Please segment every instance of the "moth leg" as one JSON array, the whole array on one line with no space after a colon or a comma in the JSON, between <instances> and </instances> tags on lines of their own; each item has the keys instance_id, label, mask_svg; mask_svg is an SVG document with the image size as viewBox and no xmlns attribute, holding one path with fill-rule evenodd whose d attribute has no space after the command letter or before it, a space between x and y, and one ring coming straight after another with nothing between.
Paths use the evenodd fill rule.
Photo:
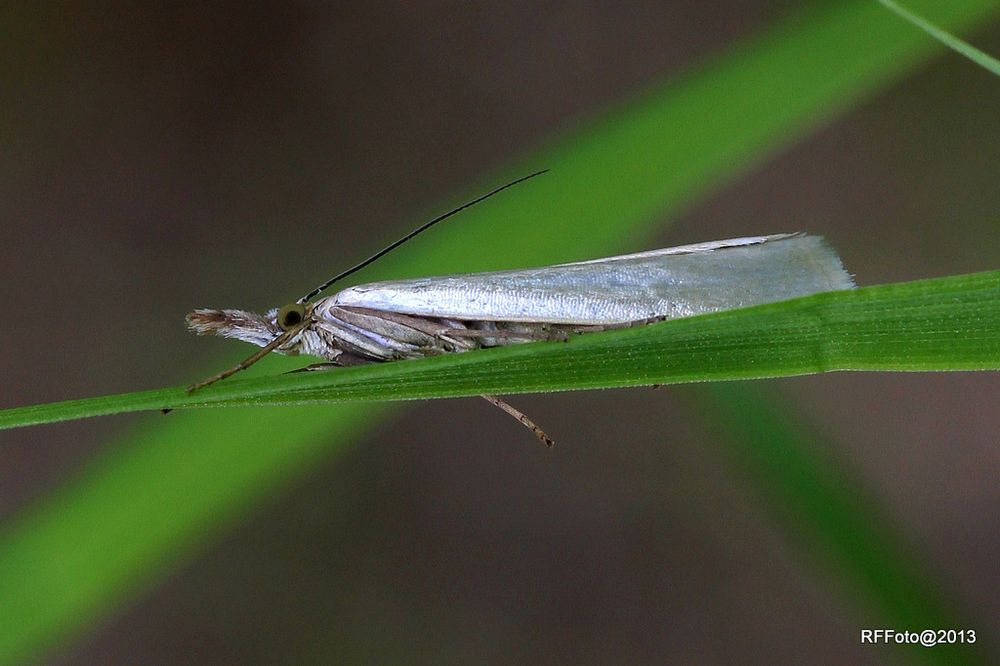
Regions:
<instances>
[{"instance_id":1,"label":"moth leg","mask_svg":"<svg viewBox=\"0 0 1000 666\"><path fill-rule=\"evenodd\" d=\"M290 374L304 372L324 371L339 367L345 367L368 364L376 361L357 355L344 352L337 356L336 360L312 364L304 367L285 372L284 374Z\"/></svg>"},{"instance_id":2,"label":"moth leg","mask_svg":"<svg viewBox=\"0 0 1000 666\"><path fill-rule=\"evenodd\" d=\"M607 326L608 329L626 328L639 327L664 321L671 317L663 315L665 316L658 316L625 322L621 324L615 324Z\"/></svg>"},{"instance_id":3,"label":"moth leg","mask_svg":"<svg viewBox=\"0 0 1000 666\"><path fill-rule=\"evenodd\" d=\"M351 307L344 307L343 309L348 311L366 315L401 325L423 334L435 337L439 336L440 330L449 331L453 329L446 326L444 328L441 323L427 318L386 311L372 310L367 308Z\"/></svg>"},{"instance_id":4,"label":"moth leg","mask_svg":"<svg viewBox=\"0 0 1000 666\"><path fill-rule=\"evenodd\" d=\"M496 396L483 394L481 397L502 410L514 418L520 423L527 428L544 444L549 448L554 447L554 441L539 427L524 414L506 402Z\"/></svg>"},{"instance_id":5,"label":"moth leg","mask_svg":"<svg viewBox=\"0 0 1000 666\"><path fill-rule=\"evenodd\" d=\"M448 325L443 326L439 323L431 322L435 328L429 332L435 339L451 346L445 348L449 351L459 351L475 349L477 345L472 341L481 336L468 335L470 329L466 328L458 322L446 322Z\"/></svg>"},{"instance_id":6,"label":"moth leg","mask_svg":"<svg viewBox=\"0 0 1000 666\"><path fill-rule=\"evenodd\" d=\"M566 331L532 330L512 330L500 329L494 330L472 329L442 328L437 331L438 337L446 337L475 339L488 338L533 340L563 341L567 338Z\"/></svg>"},{"instance_id":7,"label":"moth leg","mask_svg":"<svg viewBox=\"0 0 1000 666\"><path fill-rule=\"evenodd\" d=\"M580 325L556 324L542 327L536 334L526 334L525 337L531 335L531 339L555 340L564 342L569 340L570 334L586 334L618 329L638 327L662 321L670 317L664 316L654 317L613 324ZM519 337L515 334L509 337Z\"/></svg>"},{"instance_id":8,"label":"moth leg","mask_svg":"<svg viewBox=\"0 0 1000 666\"><path fill-rule=\"evenodd\" d=\"M653 317L641 319L618 323L594 325L576 325L571 328L572 332L577 333L599 332L603 331L639 327L660 322L670 318L669 316L657 316Z\"/></svg>"},{"instance_id":9,"label":"moth leg","mask_svg":"<svg viewBox=\"0 0 1000 666\"><path fill-rule=\"evenodd\" d=\"M311 364L307 366L285 372L284 374L292 374L305 372L322 371L340 367L338 364L330 362Z\"/></svg>"},{"instance_id":10,"label":"moth leg","mask_svg":"<svg viewBox=\"0 0 1000 666\"><path fill-rule=\"evenodd\" d=\"M464 325L457 321L445 320L440 320L385 311L381 311L356 307L343 307L342 310L395 324L411 331L416 334L409 342L421 349L421 355L426 355L474 349L476 345L470 344L467 340L450 337L449 333L455 330L464 330ZM396 358L411 358L405 355ZM424 335L427 339L419 339ZM444 342L447 346L439 344Z\"/></svg>"},{"instance_id":11,"label":"moth leg","mask_svg":"<svg viewBox=\"0 0 1000 666\"><path fill-rule=\"evenodd\" d=\"M568 342L570 338L569 332L563 328L555 329L549 331L550 336L550 340L562 342Z\"/></svg>"}]
</instances>

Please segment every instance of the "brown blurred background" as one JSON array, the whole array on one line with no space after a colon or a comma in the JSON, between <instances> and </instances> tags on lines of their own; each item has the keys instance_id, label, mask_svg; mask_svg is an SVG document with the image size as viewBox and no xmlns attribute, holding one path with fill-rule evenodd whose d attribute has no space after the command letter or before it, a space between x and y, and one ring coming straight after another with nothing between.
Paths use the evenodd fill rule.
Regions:
<instances>
[{"instance_id":1,"label":"brown blurred background","mask_svg":"<svg viewBox=\"0 0 1000 666\"><path fill-rule=\"evenodd\" d=\"M181 317L194 306L262 307L279 304L396 235L414 218L533 146L655 82L673 76L804 4L789 1L468 3L26 3L2 8L0 163L0 302L7 315L0 337L1 407L178 384L202 376L224 346L186 334ZM484 401L439 401L413 406L347 455L313 470L58 658L61 663L238 662L579 663L879 662L885 654L856 644L858 623L850 599L816 571L760 503L752 485L690 412L689 388L522 396L513 400L563 444L550 455ZM862 284L1000 268L1000 80L950 53L702 203L643 248L782 230L806 229L827 236ZM995 641L1000 629L1000 494L996 374L840 374L767 383L827 439L826 455L857 475L917 551L924 553L947 593ZM0 519L8 519L73 473L140 414L0 433ZM983 50L1000 53L1000 28L970 36Z\"/></svg>"}]
</instances>

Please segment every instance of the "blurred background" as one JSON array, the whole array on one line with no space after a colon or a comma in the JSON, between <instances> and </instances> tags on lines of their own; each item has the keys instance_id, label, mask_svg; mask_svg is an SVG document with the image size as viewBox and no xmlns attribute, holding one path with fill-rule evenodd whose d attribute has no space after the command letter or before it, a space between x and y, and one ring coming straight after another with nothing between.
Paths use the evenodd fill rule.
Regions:
<instances>
[{"instance_id":1,"label":"blurred background","mask_svg":"<svg viewBox=\"0 0 1000 666\"><path fill-rule=\"evenodd\" d=\"M0 302L7 314L0 336L1 407L183 384L220 369L235 343L195 338L183 329L183 314L195 307L276 307L387 242L533 149L713 56L809 4L790 0L676 2L459 3L23 3L0 8L4 28L0 170ZM561 443L545 452L517 424L481 400L445 400L406 405L344 450L316 460L220 519L183 559L151 574L132 595L47 656L56 663L219 662L476 663L725 663L757 654L771 662L882 663L887 651L857 644L859 627L880 625L806 551L723 440L714 412L694 387L521 396L511 399ZM999 268L1000 80L954 54L941 53L880 93L691 207L632 251L756 233L805 230L826 236L862 285ZM759 382L775 408L815 435L816 453L875 505L933 578L938 591L994 650L1000 633L998 379L993 372L915 375L856 373ZM0 523L15 524L48 494L79 475L118 438L164 416L143 414L0 432ZM986 52L1000 53L1000 28L994 24L966 36ZM380 279L377 265L359 279Z\"/></svg>"}]
</instances>

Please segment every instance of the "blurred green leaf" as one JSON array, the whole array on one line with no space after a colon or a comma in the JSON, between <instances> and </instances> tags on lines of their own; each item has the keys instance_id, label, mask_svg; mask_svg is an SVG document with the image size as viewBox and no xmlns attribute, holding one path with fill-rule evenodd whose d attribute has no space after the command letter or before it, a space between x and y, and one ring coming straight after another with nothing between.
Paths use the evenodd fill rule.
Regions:
<instances>
[{"instance_id":1,"label":"blurred green leaf","mask_svg":"<svg viewBox=\"0 0 1000 666\"><path fill-rule=\"evenodd\" d=\"M488 181L491 185L545 166L554 170L543 182L471 211L462 224L428 238L379 266L384 277L543 264L646 246L643 237L694 200L900 76L929 55L936 46L868 0L823 4L793 17L749 41L712 58L702 66L558 140ZM14 518L0 536L0 593L5 621L0 623L0 662L23 660L85 631L114 607L152 585L191 550L320 458L328 458L388 413L384 408L332 406L313 408L186 410L166 418L156 416L94 460L77 478ZM959 32L998 14L994 0L963 0L946 3L924 0L918 4L944 28ZM851 582L860 599L881 598L879 589ZM306 287L323 279L328 267L319 267L315 276L303 276ZM851 536L826 532L826 539L837 540ZM889 626L902 609L885 617Z\"/></svg>"},{"instance_id":2,"label":"blurred green leaf","mask_svg":"<svg viewBox=\"0 0 1000 666\"><path fill-rule=\"evenodd\" d=\"M831 584L831 598L843 598L855 590L862 591L847 614L846 625L856 632L863 628L885 627L913 629L927 627L986 627L983 623L967 618L940 594L931 569L921 554L898 536L892 516L873 500L874 493L858 487L834 453L838 449L773 397L760 382L718 382L688 394L693 410L709 429L718 433L734 468L751 479L773 522L786 533L793 547L810 557L820 580ZM892 654L907 654L916 661L944 664L995 664L987 655L989 638L981 628L978 644L891 646Z\"/></svg>"},{"instance_id":3,"label":"blurred green leaf","mask_svg":"<svg viewBox=\"0 0 1000 666\"><path fill-rule=\"evenodd\" d=\"M0 429L104 414L171 407L325 404L355 400L395 400L633 386L698 381L777 377L841 370L971 370L1000 369L1000 271L825 293L766 305L668 321L643 327L576 336L565 342L535 343L410 361L337 369L329 372L286 375L219 383L189 396L182 387L50 404L0 411Z\"/></svg>"}]
</instances>

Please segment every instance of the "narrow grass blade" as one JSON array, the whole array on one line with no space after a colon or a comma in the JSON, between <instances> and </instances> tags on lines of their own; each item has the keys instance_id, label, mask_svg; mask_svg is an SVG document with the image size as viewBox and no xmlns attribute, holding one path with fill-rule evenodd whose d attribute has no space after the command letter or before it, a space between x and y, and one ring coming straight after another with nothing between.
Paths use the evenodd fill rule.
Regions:
<instances>
[{"instance_id":1,"label":"narrow grass blade","mask_svg":"<svg viewBox=\"0 0 1000 666\"><path fill-rule=\"evenodd\" d=\"M906 8L893 0L877 0L884 6L927 33L945 45L983 67L994 74L1000 76L1000 61L955 36Z\"/></svg>"}]
</instances>

